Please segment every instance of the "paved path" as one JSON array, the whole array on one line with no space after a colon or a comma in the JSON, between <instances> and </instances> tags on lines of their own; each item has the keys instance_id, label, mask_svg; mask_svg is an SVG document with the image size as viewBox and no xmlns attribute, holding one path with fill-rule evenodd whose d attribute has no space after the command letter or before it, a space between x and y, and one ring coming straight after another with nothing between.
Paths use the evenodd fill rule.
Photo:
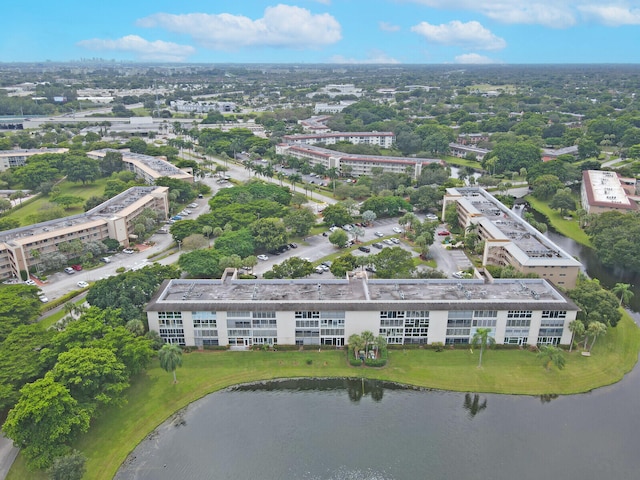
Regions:
<instances>
[{"instance_id":1,"label":"paved path","mask_svg":"<svg viewBox=\"0 0 640 480\"><path fill-rule=\"evenodd\" d=\"M19 451L16 447L13 446L13 441L0 434L0 480L4 480L8 474L9 471Z\"/></svg>"}]
</instances>

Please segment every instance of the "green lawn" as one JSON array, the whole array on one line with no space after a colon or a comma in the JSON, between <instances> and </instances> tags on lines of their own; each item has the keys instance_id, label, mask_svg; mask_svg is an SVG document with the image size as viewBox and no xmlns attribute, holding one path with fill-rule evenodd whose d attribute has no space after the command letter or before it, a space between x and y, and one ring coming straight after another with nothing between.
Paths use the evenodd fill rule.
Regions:
<instances>
[{"instance_id":1,"label":"green lawn","mask_svg":"<svg viewBox=\"0 0 640 480\"><path fill-rule=\"evenodd\" d=\"M547 217L551 223L554 229L563 235L569 237L577 242L590 247L592 246L589 238L585 232L580 227L576 218L572 218L571 220L567 220L562 216L558 210L551 209L548 203L537 199L531 195L527 195L525 198L531 206L534 209Z\"/></svg>"},{"instance_id":2,"label":"green lawn","mask_svg":"<svg viewBox=\"0 0 640 480\"><path fill-rule=\"evenodd\" d=\"M61 195L68 195L77 196L86 200L92 196L99 196L103 195L105 186L108 178L101 178L91 184L83 185L79 183L65 181L59 184L60 192ZM22 226L30 225L29 217L38 213L46 203L51 203L48 197L40 196L34 200L26 203L11 210L7 217L17 219ZM82 205L81 205L65 211L65 216L70 216L84 212Z\"/></svg>"},{"instance_id":3,"label":"green lawn","mask_svg":"<svg viewBox=\"0 0 640 480\"><path fill-rule=\"evenodd\" d=\"M524 350L493 350L485 352L482 369L477 369L478 353L464 348L437 353L433 350L391 350L387 367L381 369L349 367L343 351L265 352L195 352L184 355L184 366L177 371L179 383L174 386L171 375L159 368L157 361L143 374L136 378L126 397L128 402L121 408L108 408L92 424L91 430L73 445L88 456L86 479L111 479L121 464L140 441L175 412L207 394L234 384L266 379L300 377L361 377L379 379L443 390L538 395L545 394L570 394L584 392L619 381L636 363L640 346L640 330L626 314L618 325L596 343L592 357L582 357L579 352L566 353L566 369L546 371L535 354ZM11 480L46 479L46 475L27 471L23 459L20 455L7 478ZM311 365L306 364L308 359L314 360Z\"/></svg>"}]
</instances>

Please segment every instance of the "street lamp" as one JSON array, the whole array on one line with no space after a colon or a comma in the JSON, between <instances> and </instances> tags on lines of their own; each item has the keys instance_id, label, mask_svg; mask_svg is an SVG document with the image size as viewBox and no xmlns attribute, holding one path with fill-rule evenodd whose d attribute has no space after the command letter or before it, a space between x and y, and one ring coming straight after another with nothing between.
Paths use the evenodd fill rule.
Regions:
<instances>
[{"instance_id":1,"label":"street lamp","mask_svg":"<svg viewBox=\"0 0 640 480\"><path fill-rule=\"evenodd\" d=\"M181 251L181 246L182 242L181 240L177 240L178 248L179 246L179 251Z\"/></svg>"}]
</instances>

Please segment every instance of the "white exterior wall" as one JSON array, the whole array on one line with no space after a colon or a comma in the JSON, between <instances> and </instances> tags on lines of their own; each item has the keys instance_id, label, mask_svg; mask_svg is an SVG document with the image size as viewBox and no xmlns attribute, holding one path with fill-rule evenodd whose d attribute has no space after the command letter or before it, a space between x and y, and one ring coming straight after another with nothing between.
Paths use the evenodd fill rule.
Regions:
<instances>
[{"instance_id":1,"label":"white exterior wall","mask_svg":"<svg viewBox=\"0 0 640 480\"><path fill-rule=\"evenodd\" d=\"M292 311L278 311L276 315L278 334L277 338L278 344L285 345L295 345L296 341L295 334L296 324L295 313Z\"/></svg>"},{"instance_id":2,"label":"white exterior wall","mask_svg":"<svg viewBox=\"0 0 640 480\"><path fill-rule=\"evenodd\" d=\"M448 316L448 311L430 311L429 320L428 343L431 344L435 342L441 342L444 344L446 340L446 335Z\"/></svg>"}]
</instances>

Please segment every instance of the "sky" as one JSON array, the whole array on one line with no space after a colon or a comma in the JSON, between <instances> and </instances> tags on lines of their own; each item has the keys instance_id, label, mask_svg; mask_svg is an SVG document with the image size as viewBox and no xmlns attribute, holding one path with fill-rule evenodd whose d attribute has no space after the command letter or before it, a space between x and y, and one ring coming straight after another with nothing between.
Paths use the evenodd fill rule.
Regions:
<instances>
[{"instance_id":1,"label":"sky","mask_svg":"<svg viewBox=\"0 0 640 480\"><path fill-rule=\"evenodd\" d=\"M58 0L3 1L2 11L4 20L0 42L0 62L69 61L91 58L100 58L119 61L205 63L312 63L379 64L490 64L640 63L640 0L621 1L569 0L290 0L282 2L263 0L114 0L100 1Z\"/></svg>"}]
</instances>

